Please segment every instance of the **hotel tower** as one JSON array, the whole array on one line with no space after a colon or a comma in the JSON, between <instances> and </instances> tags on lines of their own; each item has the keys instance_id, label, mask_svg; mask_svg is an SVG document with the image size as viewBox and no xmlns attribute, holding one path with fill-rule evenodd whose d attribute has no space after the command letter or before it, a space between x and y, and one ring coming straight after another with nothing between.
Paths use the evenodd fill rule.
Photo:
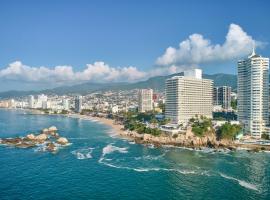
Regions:
<instances>
[{"instance_id":1,"label":"hotel tower","mask_svg":"<svg viewBox=\"0 0 270 200\"><path fill-rule=\"evenodd\" d=\"M175 124L186 123L193 117L198 116L204 116L212 119L212 99L213 81L206 79L202 79L202 71L199 69L192 69L194 70L185 71L183 76L175 76L166 80L166 90L165 88L166 96L165 113L165 117L171 120L171 123Z\"/></svg>"},{"instance_id":2,"label":"hotel tower","mask_svg":"<svg viewBox=\"0 0 270 200\"><path fill-rule=\"evenodd\" d=\"M255 53L254 48L252 54L246 59L238 61L238 90L237 88L238 96L238 119L244 127L245 132L255 137L260 137L262 133L267 132L267 126L269 122L269 58L265 58Z\"/></svg>"}]
</instances>

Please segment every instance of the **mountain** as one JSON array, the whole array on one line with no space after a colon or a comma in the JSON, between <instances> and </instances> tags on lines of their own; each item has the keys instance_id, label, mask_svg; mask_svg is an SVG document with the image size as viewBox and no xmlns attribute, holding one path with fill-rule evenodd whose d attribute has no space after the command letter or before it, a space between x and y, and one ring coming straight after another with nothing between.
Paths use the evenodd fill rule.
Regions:
<instances>
[{"instance_id":1,"label":"mountain","mask_svg":"<svg viewBox=\"0 0 270 200\"><path fill-rule=\"evenodd\" d=\"M53 89L50 89L38 91L12 91L0 92L0 98L6 98L26 96L32 94L34 95L42 93L47 94L56 94L60 95L67 94L85 94L97 91L116 90L129 90L139 88L151 88L160 91L164 91L165 83L166 79L170 78L170 77L178 75L182 75L182 73L174 74L166 76L160 76L152 77L147 80L134 83L121 82L113 83L97 83L89 82L81 84L70 86L57 87ZM220 74L207 75L209 74L203 74L203 78L212 79L214 83L214 86L222 86L224 85L231 86L233 90L236 90L237 84L237 75L218 73Z\"/></svg>"}]
</instances>

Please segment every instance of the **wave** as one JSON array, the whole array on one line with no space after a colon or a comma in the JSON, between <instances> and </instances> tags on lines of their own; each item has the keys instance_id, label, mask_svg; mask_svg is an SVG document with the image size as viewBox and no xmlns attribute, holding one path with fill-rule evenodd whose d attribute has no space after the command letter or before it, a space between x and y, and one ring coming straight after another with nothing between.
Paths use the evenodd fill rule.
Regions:
<instances>
[{"instance_id":1,"label":"wave","mask_svg":"<svg viewBox=\"0 0 270 200\"><path fill-rule=\"evenodd\" d=\"M111 144L107 145L107 146L103 148L102 153L103 158L105 155L110 154L114 152L124 153L128 153L127 149L129 148L125 147L120 147L114 146Z\"/></svg>"},{"instance_id":2,"label":"wave","mask_svg":"<svg viewBox=\"0 0 270 200\"><path fill-rule=\"evenodd\" d=\"M92 147L88 148L87 148L75 150L71 152L71 153L77 157L77 159L88 159L92 158L92 153L94 149L95 148L90 148Z\"/></svg>"},{"instance_id":3,"label":"wave","mask_svg":"<svg viewBox=\"0 0 270 200\"><path fill-rule=\"evenodd\" d=\"M191 174L205 175L203 173L199 173L194 170L184 170L178 169L162 168L135 168L124 166L118 166L110 163L104 162L103 163L103 159L100 163L101 163L105 165L113 168L122 169L130 170L138 172L149 172L166 171L175 172L186 175Z\"/></svg>"},{"instance_id":4,"label":"wave","mask_svg":"<svg viewBox=\"0 0 270 200\"><path fill-rule=\"evenodd\" d=\"M137 160L157 160L165 156L165 153L162 154L157 156L146 155L148 156L136 157L133 159Z\"/></svg>"},{"instance_id":5,"label":"wave","mask_svg":"<svg viewBox=\"0 0 270 200\"><path fill-rule=\"evenodd\" d=\"M233 177L228 176L222 173L220 173L220 176L224 178L238 182L239 185L248 189L255 190L255 191L259 191L259 190L256 185L252 184L242 180L237 179Z\"/></svg>"}]
</instances>

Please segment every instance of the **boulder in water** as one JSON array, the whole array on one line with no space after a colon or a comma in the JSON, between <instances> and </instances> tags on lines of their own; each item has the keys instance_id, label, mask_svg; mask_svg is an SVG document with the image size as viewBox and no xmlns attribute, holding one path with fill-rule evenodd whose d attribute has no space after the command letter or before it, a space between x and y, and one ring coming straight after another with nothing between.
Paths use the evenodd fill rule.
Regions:
<instances>
[{"instance_id":1,"label":"boulder in water","mask_svg":"<svg viewBox=\"0 0 270 200\"><path fill-rule=\"evenodd\" d=\"M48 131L51 132L56 132L58 129L54 126L52 126L48 128Z\"/></svg>"},{"instance_id":2,"label":"boulder in water","mask_svg":"<svg viewBox=\"0 0 270 200\"><path fill-rule=\"evenodd\" d=\"M60 145L64 145L68 144L68 142L67 138L63 137L61 137L57 139L57 143L62 144Z\"/></svg>"},{"instance_id":3,"label":"boulder in water","mask_svg":"<svg viewBox=\"0 0 270 200\"><path fill-rule=\"evenodd\" d=\"M31 140L35 140L36 138L37 137L33 134L28 134L26 137L26 139Z\"/></svg>"},{"instance_id":4,"label":"boulder in water","mask_svg":"<svg viewBox=\"0 0 270 200\"><path fill-rule=\"evenodd\" d=\"M36 140L40 142L43 142L49 137L45 134L43 133L38 135L35 137L35 141Z\"/></svg>"}]
</instances>

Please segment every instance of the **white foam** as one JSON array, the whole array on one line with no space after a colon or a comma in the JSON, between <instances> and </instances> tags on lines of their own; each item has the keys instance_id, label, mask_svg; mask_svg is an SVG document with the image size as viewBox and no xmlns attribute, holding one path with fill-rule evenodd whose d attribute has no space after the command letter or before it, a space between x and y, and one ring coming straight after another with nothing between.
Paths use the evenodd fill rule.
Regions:
<instances>
[{"instance_id":1,"label":"white foam","mask_svg":"<svg viewBox=\"0 0 270 200\"><path fill-rule=\"evenodd\" d=\"M87 148L75 150L71 152L71 153L77 157L77 159L81 159L80 160L84 159L88 159L92 158L92 153L94 148L90 148L92 147L88 148Z\"/></svg>"},{"instance_id":2,"label":"white foam","mask_svg":"<svg viewBox=\"0 0 270 200\"><path fill-rule=\"evenodd\" d=\"M157 156L146 155L148 156L137 157L133 158L136 160L157 160L165 156L165 153Z\"/></svg>"},{"instance_id":3,"label":"white foam","mask_svg":"<svg viewBox=\"0 0 270 200\"><path fill-rule=\"evenodd\" d=\"M228 179L233 180L237 182L238 182L238 184L248 189L255 190L255 191L259 191L259 190L256 185L252 184L242 180L237 179L233 177L228 176L224 174L220 173L221 177Z\"/></svg>"},{"instance_id":4,"label":"white foam","mask_svg":"<svg viewBox=\"0 0 270 200\"><path fill-rule=\"evenodd\" d=\"M124 153L128 153L127 149L129 148L125 147L121 147L123 148L115 146L114 146L111 144L107 145L107 146L103 148L102 152L103 156L102 154L103 157L108 154L110 154L114 152Z\"/></svg>"},{"instance_id":5,"label":"white foam","mask_svg":"<svg viewBox=\"0 0 270 200\"><path fill-rule=\"evenodd\" d=\"M132 144L137 144L133 141L130 141L127 143Z\"/></svg>"}]
</instances>

